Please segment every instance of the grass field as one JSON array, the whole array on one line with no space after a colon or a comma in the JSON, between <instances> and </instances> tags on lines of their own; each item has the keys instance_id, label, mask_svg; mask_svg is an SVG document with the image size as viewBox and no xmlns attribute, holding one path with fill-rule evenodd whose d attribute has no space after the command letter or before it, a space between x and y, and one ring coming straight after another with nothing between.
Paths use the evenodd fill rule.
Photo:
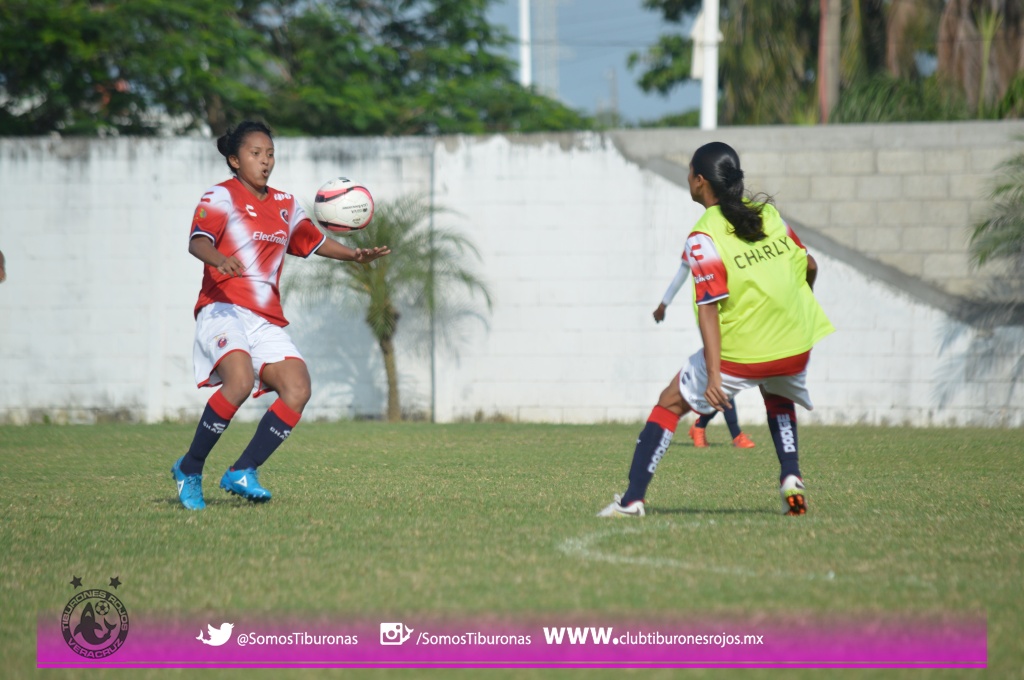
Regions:
<instances>
[{"instance_id":1,"label":"grass field","mask_svg":"<svg viewBox=\"0 0 1024 680\"><path fill-rule=\"evenodd\" d=\"M241 422L228 429L207 465L207 511L189 514L178 505L168 468L191 440L192 424L0 427L1 675L5 677L129 677L112 671L35 671L35 616L53 611L55 618L70 596L72 574L94 583L116 575L123 583L118 593L133 610L160 616L245 613L305 616L519 616L578 613L638 619L648 615L750 617L786 615L854 620L897 614L945 617L982 613L988 617L990 677L1024 678L1024 470L1024 432L1013 430L804 427L799 433L811 512L803 518L778 515L777 464L766 427L746 430L759 445L749 452L728 447L725 427L711 426L712 449L695 450L682 432L661 465L648 496L649 516L641 520L604 520L593 517L623 486L639 425L556 426L484 423L445 425L348 422L303 424L266 466L261 480L276 496L271 503L255 507L215 489L220 474L249 438L255 425ZM618 671L574 671L587 677L816 677L816 671ZM271 677L351 674L376 677L447 677L451 670L273 672ZM977 677L978 671L892 671L843 671L873 677ZM562 676L571 671L466 671L490 678ZM151 671L150 676L239 675L232 671Z\"/></svg>"}]
</instances>

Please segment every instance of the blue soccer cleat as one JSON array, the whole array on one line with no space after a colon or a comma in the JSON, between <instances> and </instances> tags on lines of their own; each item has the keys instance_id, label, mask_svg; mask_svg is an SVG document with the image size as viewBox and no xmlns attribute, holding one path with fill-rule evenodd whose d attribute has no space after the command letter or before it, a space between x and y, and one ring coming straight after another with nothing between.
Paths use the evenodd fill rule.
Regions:
<instances>
[{"instance_id":1,"label":"blue soccer cleat","mask_svg":"<svg viewBox=\"0 0 1024 680\"><path fill-rule=\"evenodd\" d=\"M197 474L189 475L184 473L180 467L183 457L178 459L172 467L171 471L177 485L179 499L184 507L189 510L201 510L206 508L202 488L202 474Z\"/></svg>"},{"instance_id":2,"label":"blue soccer cleat","mask_svg":"<svg viewBox=\"0 0 1024 680\"><path fill-rule=\"evenodd\" d=\"M221 478L220 487L230 493L241 496L252 502L265 502L271 499L271 493L260 485L258 479L258 471L253 468L239 470L228 469Z\"/></svg>"}]
</instances>

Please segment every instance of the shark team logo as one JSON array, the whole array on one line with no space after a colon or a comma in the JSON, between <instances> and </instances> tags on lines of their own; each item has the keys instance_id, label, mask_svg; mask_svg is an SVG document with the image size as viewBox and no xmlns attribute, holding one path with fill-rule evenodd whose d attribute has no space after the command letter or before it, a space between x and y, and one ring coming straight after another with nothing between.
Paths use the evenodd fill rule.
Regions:
<instances>
[{"instance_id":1,"label":"shark team logo","mask_svg":"<svg viewBox=\"0 0 1024 680\"><path fill-rule=\"evenodd\" d=\"M204 637L204 631L200 631L199 635L196 639L207 645L214 646L220 646L226 643L230 638L235 624L224 622L218 629L211 624L208 624L206 633L209 637Z\"/></svg>"},{"instance_id":2,"label":"shark team logo","mask_svg":"<svg viewBox=\"0 0 1024 680\"><path fill-rule=\"evenodd\" d=\"M113 594L105 590L95 589L87 589L76 593L66 605L61 616L61 626L64 639L69 648L82 657L96 659L104 658L111 655L123 646L129 631L129 619L124 604ZM75 576L71 583L76 589L81 587L81 579ZM110 585L116 589L121 582L115 577L110 580Z\"/></svg>"}]
</instances>

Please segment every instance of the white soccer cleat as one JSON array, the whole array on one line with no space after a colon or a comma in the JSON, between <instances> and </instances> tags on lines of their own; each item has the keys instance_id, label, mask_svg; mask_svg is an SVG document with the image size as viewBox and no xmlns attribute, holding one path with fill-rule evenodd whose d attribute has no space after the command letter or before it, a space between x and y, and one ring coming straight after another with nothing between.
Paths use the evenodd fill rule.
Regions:
<instances>
[{"instance_id":1,"label":"white soccer cleat","mask_svg":"<svg viewBox=\"0 0 1024 680\"><path fill-rule=\"evenodd\" d=\"M802 515L807 513L807 505L804 485L801 478L794 475L788 475L782 482L780 489L780 493L782 504L782 514L787 515Z\"/></svg>"},{"instance_id":2,"label":"white soccer cleat","mask_svg":"<svg viewBox=\"0 0 1024 680\"><path fill-rule=\"evenodd\" d=\"M645 516L644 501L641 500L635 501L626 506L621 506L621 495L615 493L614 501L597 514L598 517L619 517L623 516L640 517Z\"/></svg>"}]
</instances>

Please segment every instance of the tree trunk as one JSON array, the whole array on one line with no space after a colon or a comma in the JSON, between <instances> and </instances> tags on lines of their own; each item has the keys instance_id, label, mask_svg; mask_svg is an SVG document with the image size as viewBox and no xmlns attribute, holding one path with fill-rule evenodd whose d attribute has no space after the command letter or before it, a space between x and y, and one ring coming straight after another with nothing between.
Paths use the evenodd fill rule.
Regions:
<instances>
[{"instance_id":1,"label":"tree trunk","mask_svg":"<svg viewBox=\"0 0 1024 680\"><path fill-rule=\"evenodd\" d=\"M821 123L828 123L839 98L841 16L841 0L820 0L820 14L818 72L819 118Z\"/></svg>"},{"instance_id":2,"label":"tree trunk","mask_svg":"<svg viewBox=\"0 0 1024 680\"><path fill-rule=\"evenodd\" d=\"M885 57L886 69L893 78L907 78L916 74L916 68L914 46L910 36L911 31L921 11L920 4L914 0L895 0L891 5L886 17L886 52Z\"/></svg>"},{"instance_id":3,"label":"tree trunk","mask_svg":"<svg viewBox=\"0 0 1024 680\"><path fill-rule=\"evenodd\" d=\"M390 336L379 340L379 345L381 349L385 367L388 389L387 421L392 422L401 421L401 413L397 369L393 340Z\"/></svg>"}]
</instances>

